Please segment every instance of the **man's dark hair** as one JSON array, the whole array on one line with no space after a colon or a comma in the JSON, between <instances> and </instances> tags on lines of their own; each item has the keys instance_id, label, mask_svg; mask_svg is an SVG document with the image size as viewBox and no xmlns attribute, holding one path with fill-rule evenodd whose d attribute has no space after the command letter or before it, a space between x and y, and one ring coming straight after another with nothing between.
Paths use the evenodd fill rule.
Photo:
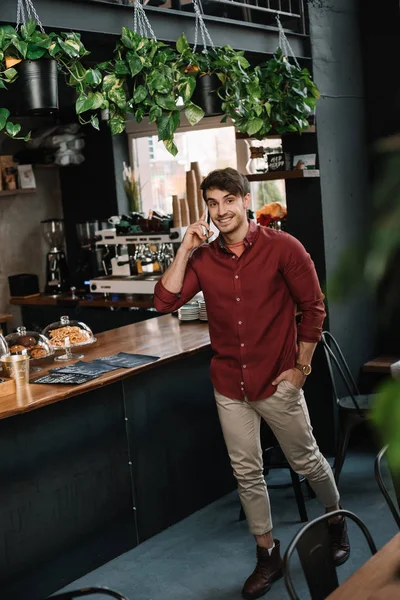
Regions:
<instances>
[{"instance_id":1,"label":"man's dark hair","mask_svg":"<svg viewBox=\"0 0 400 600\"><path fill-rule=\"evenodd\" d=\"M204 200L207 201L206 195L206 191L213 188L221 190L226 190L232 194L241 196L244 198L250 191L250 187L247 178L236 170L228 167L229 168L214 170L203 180L200 187L202 191Z\"/></svg>"}]
</instances>

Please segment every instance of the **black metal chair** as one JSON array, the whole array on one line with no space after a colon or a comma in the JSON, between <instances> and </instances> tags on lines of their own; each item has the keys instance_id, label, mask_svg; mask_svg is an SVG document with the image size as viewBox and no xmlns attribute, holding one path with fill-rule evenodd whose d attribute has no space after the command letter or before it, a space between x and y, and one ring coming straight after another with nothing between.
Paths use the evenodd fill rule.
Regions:
<instances>
[{"instance_id":1,"label":"black metal chair","mask_svg":"<svg viewBox=\"0 0 400 600\"><path fill-rule=\"evenodd\" d=\"M400 516L398 507L396 507L390 495L386 485L385 485L382 473L382 460L387 450L388 446L384 446L378 454L375 460L375 477L379 487L386 501L396 523L400 530ZM391 476L398 505L399 505L400 493L400 476L395 474L391 470Z\"/></svg>"},{"instance_id":2,"label":"black metal chair","mask_svg":"<svg viewBox=\"0 0 400 600\"><path fill-rule=\"evenodd\" d=\"M290 573L290 560L295 550L297 550L312 600L323 600L339 586L335 565L333 561L327 520L337 515L341 515L354 521L360 528L366 539L372 554L377 552L376 546L368 529L360 518L350 511L340 509L317 518L307 524L294 536L287 549L283 558L283 569L285 585L291 600L300 600L295 590Z\"/></svg>"},{"instance_id":3,"label":"black metal chair","mask_svg":"<svg viewBox=\"0 0 400 600\"><path fill-rule=\"evenodd\" d=\"M278 442L269 427L262 420L261 425L261 441L263 450L264 470L264 475L268 475L270 470L277 469L288 469L290 474L291 481L287 483L272 484L268 483L268 489L279 489L293 487L298 510L301 522L308 522L308 517L301 483L305 481L309 497L314 498L315 494L305 477L300 477L290 466L285 457L280 447ZM245 520L245 515L243 507L240 508L239 521Z\"/></svg>"},{"instance_id":4,"label":"black metal chair","mask_svg":"<svg viewBox=\"0 0 400 600\"><path fill-rule=\"evenodd\" d=\"M82 588L78 590L74 590L60 593L61 594L56 594L49 597L49 600L55 599L58 600L74 600L74 599L86 596L99 595L107 596L113 598L117 600L128 600L125 596L115 591L108 588L102 587L89 587L87 588Z\"/></svg>"},{"instance_id":5,"label":"black metal chair","mask_svg":"<svg viewBox=\"0 0 400 600\"><path fill-rule=\"evenodd\" d=\"M361 394L353 377L339 345L331 333L324 331L322 334L322 342L325 353L332 386L333 395L339 410L339 440L337 446L334 464L334 472L336 484L338 482L348 448L349 443L352 431L361 423L365 423L375 396L374 394ZM338 391L338 386L337 375L339 375L341 381L347 390L348 395L340 397Z\"/></svg>"}]
</instances>

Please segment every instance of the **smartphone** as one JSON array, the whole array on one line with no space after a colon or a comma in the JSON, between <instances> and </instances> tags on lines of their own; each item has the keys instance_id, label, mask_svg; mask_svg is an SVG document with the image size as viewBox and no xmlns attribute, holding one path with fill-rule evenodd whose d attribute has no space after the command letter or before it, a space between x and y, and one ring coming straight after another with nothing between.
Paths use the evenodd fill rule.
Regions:
<instances>
[{"instance_id":1,"label":"smartphone","mask_svg":"<svg viewBox=\"0 0 400 600\"><path fill-rule=\"evenodd\" d=\"M205 221L206 221L209 226L210 224L210 216L209 211L207 205L206 208L206 212ZM205 236L208 233L204 226L203 227ZM206 243L209 243L209 237L207 237Z\"/></svg>"}]
</instances>

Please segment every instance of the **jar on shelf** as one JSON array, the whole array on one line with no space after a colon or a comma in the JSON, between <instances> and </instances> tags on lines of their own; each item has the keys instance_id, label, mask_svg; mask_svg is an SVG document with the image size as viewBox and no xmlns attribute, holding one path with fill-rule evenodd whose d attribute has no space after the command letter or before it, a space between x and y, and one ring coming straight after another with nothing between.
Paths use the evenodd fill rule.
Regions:
<instances>
[{"instance_id":1,"label":"jar on shelf","mask_svg":"<svg viewBox=\"0 0 400 600\"><path fill-rule=\"evenodd\" d=\"M268 171L268 165L265 159L265 151L264 147L259 145L255 140L246 141L249 149L250 157L246 165L246 169L249 174L255 174L264 173Z\"/></svg>"}]
</instances>

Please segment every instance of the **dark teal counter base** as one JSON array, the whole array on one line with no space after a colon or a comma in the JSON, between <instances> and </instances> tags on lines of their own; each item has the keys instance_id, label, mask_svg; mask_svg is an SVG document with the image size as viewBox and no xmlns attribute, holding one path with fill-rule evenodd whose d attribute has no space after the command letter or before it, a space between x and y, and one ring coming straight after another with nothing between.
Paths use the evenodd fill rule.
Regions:
<instances>
[{"instance_id":1,"label":"dark teal counter base","mask_svg":"<svg viewBox=\"0 0 400 600\"><path fill-rule=\"evenodd\" d=\"M123 553L232 490L234 483L218 420L212 388L208 375L210 352L204 351L197 354L151 370L117 383L20 416L0 421L1 497L0 527L3 535L0 552L1 597L10 600L40 600L102 564Z\"/></svg>"}]
</instances>

